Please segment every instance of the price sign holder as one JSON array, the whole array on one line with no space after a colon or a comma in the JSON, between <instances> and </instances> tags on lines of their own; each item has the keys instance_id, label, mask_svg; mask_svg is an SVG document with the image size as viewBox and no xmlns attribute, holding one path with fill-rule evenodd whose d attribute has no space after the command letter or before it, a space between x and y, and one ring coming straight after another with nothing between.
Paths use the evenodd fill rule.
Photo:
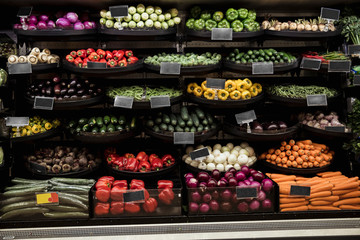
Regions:
<instances>
[{"instance_id":1,"label":"price sign holder","mask_svg":"<svg viewBox=\"0 0 360 240\"><path fill-rule=\"evenodd\" d=\"M190 156L192 160L194 160L201 159L210 155L208 148L204 147L204 148L199 149L192 152L190 152Z\"/></svg>"},{"instance_id":2,"label":"price sign holder","mask_svg":"<svg viewBox=\"0 0 360 240\"><path fill-rule=\"evenodd\" d=\"M109 9L111 13L111 16L115 18L119 18L128 16L128 5L118 5L116 6L110 6Z\"/></svg>"},{"instance_id":3,"label":"price sign holder","mask_svg":"<svg viewBox=\"0 0 360 240\"><path fill-rule=\"evenodd\" d=\"M327 96L324 94L318 94L314 95L308 95L306 96L307 102L307 106L327 106Z\"/></svg>"},{"instance_id":4,"label":"price sign holder","mask_svg":"<svg viewBox=\"0 0 360 240\"><path fill-rule=\"evenodd\" d=\"M169 75L180 75L181 68L181 64L179 63L165 62L161 62L160 67L160 74Z\"/></svg>"},{"instance_id":5,"label":"price sign holder","mask_svg":"<svg viewBox=\"0 0 360 240\"><path fill-rule=\"evenodd\" d=\"M150 105L152 109L155 108L169 107L171 106L170 97L168 95L165 95L161 96L154 96L150 97Z\"/></svg>"},{"instance_id":6,"label":"price sign holder","mask_svg":"<svg viewBox=\"0 0 360 240\"><path fill-rule=\"evenodd\" d=\"M49 192L45 193L36 193L36 204L39 205L59 205L59 198L57 193L55 192Z\"/></svg>"},{"instance_id":7,"label":"price sign holder","mask_svg":"<svg viewBox=\"0 0 360 240\"><path fill-rule=\"evenodd\" d=\"M15 127L20 127L29 125L29 117L8 117L4 120L6 120L6 126Z\"/></svg>"},{"instance_id":8,"label":"price sign holder","mask_svg":"<svg viewBox=\"0 0 360 240\"><path fill-rule=\"evenodd\" d=\"M257 74L263 74L265 75L274 74L274 69L273 62L253 62L252 65L252 74L256 75Z\"/></svg>"},{"instance_id":9,"label":"price sign holder","mask_svg":"<svg viewBox=\"0 0 360 240\"><path fill-rule=\"evenodd\" d=\"M213 28L211 32L211 40L220 41L232 41L233 39L233 29L231 28Z\"/></svg>"},{"instance_id":10,"label":"price sign holder","mask_svg":"<svg viewBox=\"0 0 360 240\"><path fill-rule=\"evenodd\" d=\"M310 196L311 191L311 187L309 186L292 185L290 187L290 196Z\"/></svg>"},{"instance_id":11,"label":"price sign holder","mask_svg":"<svg viewBox=\"0 0 360 240\"><path fill-rule=\"evenodd\" d=\"M348 51L349 55L358 54L360 54L360 45L348 45Z\"/></svg>"},{"instance_id":12,"label":"price sign holder","mask_svg":"<svg viewBox=\"0 0 360 240\"><path fill-rule=\"evenodd\" d=\"M328 72L350 72L351 66L351 61L349 60L331 60L329 61Z\"/></svg>"},{"instance_id":13,"label":"price sign holder","mask_svg":"<svg viewBox=\"0 0 360 240\"><path fill-rule=\"evenodd\" d=\"M251 110L246 112L240 113L235 115L236 120L239 125L246 124L247 124L247 132L250 133L251 133L250 123L257 119L256 115L254 110Z\"/></svg>"},{"instance_id":14,"label":"price sign holder","mask_svg":"<svg viewBox=\"0 0 360 240\"><path fill-rule=\"evenodd\" d=\"M22 17L22 18L30 16L32 12L33 7L22 7L18 10L17 17Z\"/></svg>"},{"instance_id":15,"label":"price sign holder","mask_svg":"<svg viewBox=\"0 0 360 240\"><path fill-rule=\"evenodd\" d=\"M174 132L173 134L174 140L174 144L194 144L194 133L192 132Z\"/></svg>"},{"instance_id":16,"label":"price sign holder","mask_svg":"<svg viewBox=\"0 0 360 240\"><path fill-rule=\"evenodd\" d=\"M126 203L132 202L135 203L140 203L145 201L145 195L144 190L129 190L125 193L123 193L123 201Z\"/></svg>"},{"instance_id":17,"label":"price sign holder","mask_svg":"<svg viewBox=\"0 0 360 240\"><path fill-rule=\"evenodd\" d=\"M34 105L33 107L34 109L45 110L53 110L54 100L54 98L52 97L44 97L36 96L34 101Z\"/></svg>"},{"instance_id":18,"label":"price sign holder","mask_svg":"<svg viewBox=\"0 0 360 240\"><path fill-rule=\"evenodd\" d=\"M132 109L133 105L134 98L132 97L120 96L116 96L114 100L114 107L118 107L123 108Z\"/></svg>"},{"instance_id":19,"label":"price sign holder","mask_svg":"<svg viewBox=\"0 0 360 240\"><path fill-rule=\"evenodd\" d=\"M206 86L207 88L218 89L225 89L225 85L226 79L214 78L206 78Z\"/></svg>"},{"instance_id":20,"label":"price sign holder","mask_svg":"<svg viewBox=\"0 0 360 240\"><path fill-rule=\"evenodd\" d=\"M255 187L236 187L236 195L237 199L242 199L257 198L258 196L258 189Z\"/></svg>"},{"instance_id":21,"label":"price sign holder","mask_svg":"<svg viewBox=\"0 0 360 240\"><path fill-rule=\"evenodd\" d=\"M321 59L306 58L302 58L301 65L300 63L300 68L305 69L311 70L315 70L318 71L320 69L322 61L321 60Z\"/></svg>"},{"instance_id":22,"label":"price sign holder","mask_svg":"<svg viewBox=\"0 0 360 240\"><path fill-rule=\"evenodd\" d=\"M10 75L29 74L33 73L32 72L32 67L30 63L23 63L9 64L9 63L7 64L8 70Z\"/></svg>"},{"instance_id":23,"label":"price sign holder","mask_svg":"<svg viewBox=\"0 0 360 240\"><path fill-rule=\"evenodd\" d=\"M105 69L107 68L106 63L100 62L94 62L88 61L90 62L87 62L88 69Z\"/></svg>"},{"instance_id":24,"label":"price sign holder","mask_svg":"<svg viewBox=\"0 0 360 240\"><path fill-rule=\"evenodd\" d=\"M29 162L31 169L32 169L38 173L45 174L46 174L47 170L46 167L36 163L37 162L30 162L32 161Z\"/></svg>"},{"instance_id":25,"label":"price sign holder","mask_svg":"<svg viewBox=\"0 0 360 240\"><path fill-rule=\"evenodd\" d=\"M356 86L360 86L360 75L354 75L353 80L353 85Z\"/></svg>"},{"instance_id":26,"label":"price sign holder","mask_svg":"<svg viewBox=\"0 0 360 240\"><path fill-rule=\"evenodd\" d=\"M336 9L322 7L321 10L320 17L327 20L332 20L336 21L339 20L340 12L340 10Z\"/></svg>"},{"instance_id":27,"label":"price sign holder","mask_svg":"<svg viewBox=\"0 0 360 240\"><path fill-rule=\"evenodd\" d=\"M325 126L325 130L328 131L336 132L340 132L344 133L345 131L345 126Z\"/></svg>"}]
</instances>

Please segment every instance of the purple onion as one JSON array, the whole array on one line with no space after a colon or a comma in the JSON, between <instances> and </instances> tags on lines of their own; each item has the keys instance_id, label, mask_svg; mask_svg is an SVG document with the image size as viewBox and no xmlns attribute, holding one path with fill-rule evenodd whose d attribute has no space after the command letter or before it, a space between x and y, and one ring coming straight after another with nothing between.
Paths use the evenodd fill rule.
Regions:
<instances>
[{"instance_id":1,"label":"purple onion","mask_svg":"<svg viewBox=\"0 0 360 240\"><path fill-rule=\"evenodd\" d=\"M261 184L258 182L255 181L251 182L252 183L248 186L255 187L259 190L260 190Z\"/></svg>"},{"instance_id":2,"label":"purple onion","mask_svg":"<svg viewBox=\"0 0 360 240\"><path fill-rule=\"evenodd\" d=\"M216 187L218 183L214 178L210 178L207 183L207 186L210 187Z\"/></svg>"},{"instance_id":3,"label":"purple onion","mask_svg":"<svg viewBox=\"0 0 360 240\"><path fill-rule=\"evenodd\" d=\"M198 181L202 182L206 182L210 179L210 175L206 172L199 172L197 175L197 177Z\"/></svg>"},{"instance_id":4,"label":"purple onion","mask_svg":"<svg viewBox=\"0 0 360 240\"><path fill-rule=\"evenodd\" d=\"M246 176L244 172L240 171L238 171L235 175L236 180L238 181L242 181L246 179Z\"/></svg>"},{"instance_id":5,"label":"purple onion","mask_svg":"<svg viewBox=\"0 0 360 240\"><path fill-rule=\"evenodd\" d=\"M42 21L47 22L49 19L50 18L46 15L40 15L39 17L39 21Z\"/></svg>"},{"instance_id":6,"label":"purple onion","mask_svg":"<svg viewBox=\"0 0 360 240\"><path fill-rule=\"evenodd\" d=\"M223 211L228 212L232 209L232 206L230 202L222 202L220 206Z\"/></svg>"},{"instance_id":7,"label":"purple onion","mask_svg":"<svg viewBox=\"0 0 360 240\"><path fill-rule=\"evenodd\" d=\"M47 28L50 29L54 29L56 26L54 21L50 20L47 22Z\"/></svg>"},{"instance_id":8,"label":"purple onion","mask_svg":"<svg viewBox=\"0 0 360 240\"><path fill-rule=\"evenodd\" d=\"M243 172L246 176L250 175L250 171L249 167L248 167L244 165L244 166L241 167L241 172Z\"/></svg>"},{"instance_id":9,"label":"purple onion","mask_svg":"<svg viewBox=\"0 0 360 240\"><path fill-rule=\"evenodd\" d=\"M256 198L260 201L264 201L266 198L266 193L264 191L260 190L258 193L258 198Z\"/></svg>"},{"instance_id":10,"label":"purple onion","mask_svg":"<svg viewBox=\"0 0 360 240\"><path fill-rule=\"evenodd\" d=\"M209 204L209 206L212 211L216 212L218 211L220 207L219 203L215 200L211 200Z\"/></svg>"},{"instance_id":11,"label":"purple onion","mask_svg":"<svg viewBox=\"0 0 360 240\"><path fill-rule=\"evenodd\" d=\"M202 213L206 213L210 210L210 206L206 203L202 203L199 208L200 212Z\"/></svg>"},{"instance_id":12,"label":"purple onion","mask_svg":"<svg viewBox=\"0 0 360 240\"><path fill-rule=\"evenodd\" d=\"M253 211L255 211L259 209L260 207L260 202L257 200L252 200L249 205L250 209Z\"/></svg>"},{"instance_id":13,"label":"purple onion","mask_svg":"<svg viewBox=\"0 0 360 240\"><path fill-rule=\"evenodd\" d=\"M37 29L47 29L47 25L45 21L39 21L37 24Z\"/></svg>"},{"instance_id":14,"label":"purple onion","mask_svg":"<svg viewBox=\"0 0 360 240\"><path fill-rule=\"evenodd\" d=\"M217 169L214 169L212 172L211 176L216 180L220 180L221 176L221 172Z\"/></svg>"},{"instance_id":15,"label":"purple onion","mask_svg":"<svg viewBox=\"0 0 360 240\"><path fill-rule=\"evenodd\" d=\"M84 30L85 29L84 24L80 22L76 22L74 25L74 30Z\"/></svg>"},{"instance_id":16,"label":"purple onion","mask_svg":"<svg viewBox=\"0 0 360 240\"><path fill-rule=\"evenodd\" d=\"M231 172L234 176L235 175L237 171L234 167L230 167L232 168L229 168L227 172Z\"/></svg>"},{"instance_id":17,"label":"purple onion","mask_svg":"<svg viewBox=\"0 0 360 240\"><path fill-rule=\"evenodd\" d=\"M20 24L14 24L13 28L16 29L22 29L22 25Z\"/></svg>"},{"instance_id":18,"label":"purple onion","mask_svg":"<svg viewBox=\"0 0 360 240\"><path fill-rule=\"evenodd\" d=\"M28 22L30 24L37 24L38 20L37 20L36 16L32 15L30 17L29 15Z\"/></svg>"},{"instance_id":19,"label":"purple onion","mask_svg":"<svg viewBox=\"0 0 360 240\"><path fill-rule=\"evenodd\" d=\"M250 185L251 183L251 181L247 180L242 181L247 185Z\"/></svg>"},{"instance_id":20,"label":"purple onion","mask_svg":"<svg viewBox=\"0 0 360 240\"><path fill-rule=\"evenodd\" d=\"M262 189L266 192L267 192L271 191L273 187L273 183L272 180L268 179L263 179L262 184Z\"/></svg>"},{"instance_id":21,"label":"purple onion","mask_svg":"<svg viewBox=\"0 0 360 240\"><path fill-rule=\"evenodd\" d=\"M227 182L226 182L222 179L218 181L217 184L218 187L226 187L227 186Z\"/></svg>"},{"instance_id":22,"label":"purple onion","mask_svg":"<svg viewBox=\"0 0 360 240\"><path fill-rule=\"evenodd\" d=\"M248 177L247 181L248 180L251 182L255 181L254 180L254 179L252 176Z\"/></svg>"},{"instance_id":23,"label":"purple onion","mask_svg":"<svg viewBox=\"0 0 360 240\"><path fill-rule=\"evenodd\" d=\"M71 26L71 24L69 20L65 18L59 18L58 20L57 18L56 24L58 27L63 28L70 28Z\"/></svg>"},{"instance_id":24,"label":"purple onion","mask_svg":"<svg viewBox=\"0 0 360 240\"><path fill-rule=\"evenodd\" d=\"M24 25L25 24L27 24L27 18L23 17L20 18L20 23Z\"/></svg>"},{"instance_id":25,"label":"purple onion","mask_svg":"<svg viewBox=\"0 0 360 240\"><path fill-rule=\"evenodd\" d=\"M228 185L228 180L224 177L223 177L219 180L222 180L226 182Z\"/></svg>"},{"instance_id":26,"label":"purple onion","mask_svg":"<svg viewBox=\"0 0 360 240\"><path fill-rule=\"evenodd\" d=\"M229 178L228 181L228 185L231 186L237 186L237 180L233 177L231 178Z\"/></svg>"},{"instance_id":27,"label":"purple onion","mask_svg":"<svg viewBox=\"0 0 360 240\"><path fill-rule=\"evenodd\" d=\"M246 186L248 185L243 182L245 181L239 181L237 184L237 186L242 187Z\"/></svg>"},{"instance_id":28,"label":"purple onion","mask_svg":"<svg viewBox=\"0 0 360 240\"><path fill-rule=\"evenodd\" d=\"M262 200L262 204L261 204L263 209L270 209L272 207L272 203L271 200L267 199L266 198L263 202Z\"/></svg>"},{"instance_id":29,"label":"purple onion","mask_svg":"<svg viewBox=\"0 0 360 240\"><path fill-rule=\"evenodd\" d=\"M190 179L186 182L187 186L187 187L192 188L197 188L198 184L198 180L196 178L192 178Z\"/></svg>"},{"instance_id":30,"label":"purple onion","mask_svg":"<svg viewBox=\"0 0 360 240\"><path fill-rule=\"evenodd\" d=\"M197 191L193 192L191 192L190 197L192 202L194 202L199 203L201 200L201 196L199 192Z\"/></svg>"},{"instance_id":31,"label":"purple onion","mask_svg":"<svg viewBox=\"0 0 360 240\"><path fill-rule=\"evenodd\" d=\"M232 197L232 194L230 190L229 189L225 189L221 194L221 199L224 201L230 201Z\"/></svg>"},{"instance_id":32,"label":"purple onion","mask_svg":"<svg viewBox=\"0 0 360 240\"><path fill-rule=\"evenodd\" d=\"M253 177L255 181L259 182L263 182L262 181L265 177L263 173L259 172L255 172L257 173L253 173L252 176Z\"/></svg>"},{"instance_id":33,"label":"purple onion","mask_svg":"<svg viewBox=\"0 0 360 240\"><path fill-rule=\"evenodd\" d=\"M216 190L215 190L211 193L212 199L217 200L219 199L220 195L220 193Z\"/></svg>"},{"instance_id":34,"label":"purple onion","mask_svg":"<svg viewBox=\"0 0 360 240\"><path fill-rule=\"evenodd\" d=\"M36 30L37 28L35 24L31 23L29 24L28 25L28 30Z\"/></svg>"},{"instance_id":35,"label":"purple onion","mask_svg":"<svg viewBox=\"0 0 360 240\"><path fill-rule=\"evenodd\" d=\"M237 208L239 212L244 212L242 213L247 212L248 212L249 208L248 204L245 202L240 202L237 206Z\"/></svg>"},{"instance_id":36,"label":"purple onion","mask_svg":"<svg viewBox=\"0 0 360 240\"><path fill-rule=\"evenodd\" d=\"M250 168L249 169L250 175L251 175L258 172L257 170Z\"/></svg>"},{"instance_id":37,"label":"purple onion","mask_svg":"<svg viewBox=\"0 0 360 240\"><path fill-rule=\"evenodd\" d=\"M84 24L85 29L91 29L95 28L95 25L94 27L93 22L85 21Z\"/></svg>"},{"instance_id":38,"label":"purple onion","mask_svg":"<svg viewBox=\"0 0 360 240\"><path fill-rule=\"evenodd\" d=\"M235 175L230 172L226 172L224 176L225 178L225 179L229 180L229 178L235 177L233 176Z\"/></svg>"},{"instance_id":39,"label":"purple onion","mask_svg":"<svg viewBox=\"0 0 360 240\"><path fill-rule=\"evenodd\" d=\"M190 202L189 207L189 211L193 213L194 213L198 212L199 208L199 205L198 204L194 202Z\"/></svg>"},{"instance_id":40,"label":"purple onion","mask_svg":"<svg viewBox=\"0 0 360 240\"><path fill-rule=\"evenodd\" d=\"M92 24L93 28L96 28L96 23L93 21L89 22Z\"/></svg>"},{"instance_id":41,"label":"purple onion","mask_svg":"<svg viewBox=\"0 0 360 240\"><path fill-rule=\"evenodd\" d=\"M235 192L232 196L232 200L231 198L232 203L237 204L239 200L237 197L237 195Z\"/></svg>"},{"instance_id":42,"label":"purple onion","mask_svg":"<svg viewBox=\"0 0 360 240\"><path fill-rule=\"evenodd\" d=\"M186 173L184 176L185 179L187 180L191 178L195 178L195 176L191 173Z\"/></svg>"},{"instance_id":43,"label":"purple onion","mask_svg":"<svg viewBox=\"0 0 360 240\"><path fill-rule=\"evenodd\" d=\"M200 182L198 186L201 188L207 188L207 183L205 182Z\"/></svg>"},{"instance_id":44,"label":"purple onion","mask_svg":"<svg viewBox=\"0 0 360 240\"><path fill-rule=\"evenodd\" d=\"M72 12L68 12L65 16L65 18L69 20L71 24L72 23L76 23L78 20L78 15L76 13Z\"/></svg>"},{"instance_id":45,"label":"purple onion","mask_svg":"<svg viewBox=\"0 0 360 240\"><path fill-rule=\"evenodd\" d=\"M205 193L207 194L204 194L202 198L203 202L208 203L212 200L212 197L210 193Z\"/></svg>"}]
</instances>

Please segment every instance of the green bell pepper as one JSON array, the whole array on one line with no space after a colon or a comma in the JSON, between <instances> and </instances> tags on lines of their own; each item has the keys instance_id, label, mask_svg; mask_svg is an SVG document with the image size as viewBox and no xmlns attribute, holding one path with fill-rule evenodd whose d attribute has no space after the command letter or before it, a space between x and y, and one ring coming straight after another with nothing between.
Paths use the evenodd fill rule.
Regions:
<instances>
[{"instance_id":1,"label":"green bell pepper","mask_svg":"<svg viewBox=\"0 0 360 240\"><path fill-rule=\"evenodd\" d=\"M256 25L255 22L249 19L245 19L247 20L243 21L243 24L245 29L250 32L257 31Z\"/></svg>"},{"instance_id":2,"label":"green bell pepper","mask_svg":"<svg viewBox=\"0 0 360 240\"><path fill-rule=\"evenodd\" d=\"M191 8L190 13L192 18L199 18L201 13L201 8L199 6L195 6Z\"/></svg>"},{"instance_id":3,"label":"green bell pepper","mask_svg":"<svg viewBox=\"0 0 360 240\"><path fill-rule=\"evenodd\" d=\"M238 12L239 18L242 19L246 19L248 16L248 10L245 8L241 8L237 10Z\"/></svg>"},{"instance_id":4,"label":"green bell pepper","mask_svg":"<svg viewBox=\"0 0 360 240\"><path fill-rule=\"evenodd\" d=\"M238 14L237 10L236 10L233 8L229 8L226 12L226 19L230 22L231 22L237 19L238 18Z\"/></svg>"},{"instance_id":5,"label":"green bell pepper","mask_svg":"<svg viewBox=\"0 0 360 240\"><path fill-rule=\"evenodd\" d=\"M225 19L224 19L218 23L218 28L230 28L230 23Z\"/></svg>"},{"instance_id":6,"label":"green bell pepper","mask_svg":"<svg viewBox=\"0 0 360 240\"><path fill-rule=\"evenodd\" d=\"M220 11L218 11L214 13L212 17L214 21L215 20L216 22L220 22L224 17L224 14Z\"/></svg>"},{"instance_id":7,"label":"green bell pepper","mask_svg":"<svg viewBox=\"0 0 360 240\"><path fill-rule=\"evenodd\" d=\"M195 21L194 26L195 30L203 30L205 27L205 20L203 19L199 19Z\"/></svg>"},{"instance_id":8,"label":"green bell pepper","mask_svg":"<svg viewBox=\"0 0 360 240\"><path fill-rule=\"evenodd\" d=\"M210 12L205 10L206 11L202 11L200 17L202 19L206 21L206 20L211 19L211 13Z\"/></svg>"},{"instance_id":9,"label":"green bell pepper","mask_svg":"<svg viewBox=\"0 0 360 240\"><path fill-rule=\"evenodd\" d=\"M217 27L217 22L211 19L207 19L209 20L206 20L205 25L206 30L211 31L212 31L212 29Z\"/></svg>"},{"instance_id":10,"label":"green bell pepper","mask_svg":"<svg viewBox=\"0 0 360 240\"><path fill-rule=\"evenodd\" d=\"M195 19L191 18L189 19L188 19L186 23L186 27L189 29L194 29L194 27Z\"/></svg>"},{"instance_id":11,"label":"green bell pepper","mask_svg":"<svg viewBox=\"0 0 360 240\"><path fill-rule=\"evenodd\" d=\"M260 31L260 24L257 22L255 21L253 22L254 26L254 31Z\"/></svg>"},{"instance_id":12,"label":"green bell pepper","mask_svg":"<svg viewBox=\"0 0 360 240\"><path fill-rule=\"evenodd\" d=\"M256 12L254 10L250 10L248 13L248 14L247 18L252 20L255 21L256 19Z\"/></svg>"},{"instance_id":13,"label":"green bell pepper","mask_svg":"<svg viewBox=\"0 0 360 240\"><path fill-rule=\"evenodd\" d=\"M236 20L231 23L231 28L232 28L234 32L241 32L243 29L243 24L240 20Z\"/></svg>"}]
</instances>

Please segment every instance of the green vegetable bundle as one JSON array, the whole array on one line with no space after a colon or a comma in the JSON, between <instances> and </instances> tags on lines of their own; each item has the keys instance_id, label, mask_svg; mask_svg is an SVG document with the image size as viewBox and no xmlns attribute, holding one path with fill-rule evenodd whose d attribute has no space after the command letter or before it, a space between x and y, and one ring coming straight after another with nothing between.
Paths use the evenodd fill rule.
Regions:
<instances>
[{"instance_id":1,"label":"green vegetable bundle","mask_svg":"<svg viewBox=\"0 0 360 240\"><path fill-rule=\"evenodd\" d=\"M183 91L172 88L162 87L164 86L158 87L145 87L145 88L138 86L122 86L124 87L116 88L112 88L108 89L107 93L106 93L108 97L113 98L117 96L121 96L134 97L134 100L138 101L145 100L150 100L150 97L157 96L161 96L166 95L170 97L176 97L181 95Z\"/></svg>"},{"instance_id":2,"label":"green vegetable bundle","mask_svg":"<svg viewBox=\"0 0 360 240\"><path fill-rule=\"evenodd\" d=\"M100 133L112 132L119 131L128 131L135 128L136 118L132 117L131 119L127 119L126 117L122 115L118 117L111 115L107 115L105 116L94 116L90 118L81 118L75 121L70 121L67 126L71 134L79 134L82 132L90 132L95 134Z\"/></svg>"},{"instance_id":3,"label":"green vegetable bundle","mask_svg":"<svg viewBox=\"0 0 360 240\"><path fill-rule=\"evenodd\" d=\"M347 16L339 20L339 23L342 29L342 30L341 34L345 37L347 42L351 42L349 41L351 40L353 44L359 45L360 43L360 18L356 16Z\"/></svg>"},{"instance_id":4,"label":"green vegetable bundle","mask_svg":"<svg viewBox=\"0 0 360 240\"><path fill-rule=\"evenodd\" d=\"M240 52L240 50L238 49L234 49L234 51L230 53L226 60L234 62L238 64L243 64L255 62L273 62L274 64L289 63L296 61L296 57L291 54L286 52L280 51L279 52L274 49L259 49L249 50L245 52Z\"/></svg>"},{"instance_id":5,"label":"green vegetable bundle","mask_svg":"<svg viewBox=\"0 0 360 240\"><path fill-rule=\"evenodd\" d=\"M324 94L328 97L333 97L337 95L337 91L334 89L330 89L330 88L312 85L308 86L288 85L281 85L277 86L272 86L268 88L268 93L272 95L289 98L302 99L306 99L306 95Z\"/></svg>"},{"instance_id":6,"label":"green vegetable bundle","mask_svg":"<svg viewBox=\"0 0 360 240\"><path fill-rule=\"evenodd\" d=\"M156 6L157 7L149 6L145 7L143 4L139 4L135 7L131 5L128 9L128 16L123 18L118 18L114 19L111 15L111 11L101 10L100 12L101 18L99 23L107 28L113 28L118 29L125 28L136 29L150 28L161 29L165 30L174 26L180 24L181 20L178 16L178 10L175 8L173 8L164 13L160 7Z\"/></svg>"},{"instance_id":7,"label":"green vegetable bundle","mask_svg":"<svg viewBox=\"0 0 360 240\"><path fill-rule=\"evenodd\" d=\"M229 8L224 14L222 11L217 11L203 10L198 6L194 6L190 11L190 17L185 24L188 29L199 30L197 31L203 30L210 31L214 28L232 28L234 32L240 32L245 31L252 32L260 30L260 24L254 20L256 20L256 12L253 10L248 10L244 8L241 8L237 10L233 8Z\"/></svg>"},{"instance_id":8,"label":"green vegetable bundle","mask_svg":"<svg viewBox=\"0 0 360 240\"><path fill-rule=\"evenodd\" d=\"M360 102L357 98L352 105L352 113L351 111L348 115L348 124L347 124L352 130L355 134L360 134ZM354 138L356 139L353 139L349 142L344 144L343 146L345 150L350 150L354 153L356 154L360 153L360 142L359 138Z\"/></svg>"},{"instance_id":9,"label":"green vegetable bundle","mask_svg":"<svg viewBox=\"0 0 360 240\"><path fill-rule=\"evenodd\" d=\"M213 53L207 52L205 53L200 55L193 53L187 53L183 55L181 54L169 54L163 53L152 56L146 57L144 61L144 63L153 65L160 66L161 62L171 62L180 63L182 67L187 67L201 65L212 65L217 64L219 63L221 59L221 55L217 53Z\"/></svg>"},{"instance_id":10,"label":"green vegetable bundle","mask_svg":"<svg viewBox=\"0 0 360 240\"><path fill-rule=\"evenodd\" d=\"M145 125L149 128L156 132L201 132L210 130L216 128L216 124L214 118L210 114L206 113L197 107L192 109L186 107L182 107L179 114L170 113L170 114L160 112L154 117L149 116L146 120Z\"/></svg>"}]
</instances>

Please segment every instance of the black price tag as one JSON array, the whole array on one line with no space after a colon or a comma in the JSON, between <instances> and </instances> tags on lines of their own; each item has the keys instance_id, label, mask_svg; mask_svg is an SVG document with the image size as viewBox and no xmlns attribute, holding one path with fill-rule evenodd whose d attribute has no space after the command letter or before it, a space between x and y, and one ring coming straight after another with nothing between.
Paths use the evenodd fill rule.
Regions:
<instances>
[{"instance_id":1,"label":"black price tag","mask_svg":"<svg viewBox=\"0 0 360 240\"><path fill-rule=\"evenodd\" d=\"M7 117L6 120L6 126L14 127L18 127L25 126L29 125L29 117Z\"/></svg>"},{"instance_id":2,"label":"black price tag","mask_svg":"<svg viewBox=\"0 0 360 240\"><path fill-rule=\"evenodd\" d=\"M209 155L210 155L208 148L204 147L206 148L203 148L196 150L192 152L190 152L190 156L192 160L194 160L205 157Z\"/></svg>"},{"instance_id":3,"label":"black price tag","mask_svg":"<svg viewBox=\"0 0 360 240\"><path fill-rule=\"evenodd\" d=\"M326 8L322 7L321 10L321 12L320 17L324 19L335 20L335 21L339 20L340 12L340 10L336 9Z\"/></svg>"},{"instance_id":4,"label":"black price tag","mask_svg":"<svg viewBox=\"0 0 360 240\"><path fill-rule=\"evenodd\" d=\"M237 199L241 199L256 198L258 197L258 189L255 187L236 187L236 193Z\"/></svg>"},{"instance_id":5,"label":"black price tag","mask_svg":"<svg viewBox=\"0 0 360 240\"><path fill-rule=\"evenodd\" d=\"M314 95L308 95L306 96L307 102L307 106L327 106L327 98L325 94L318 94Z\"/></svg>"},{"instance_id":6,"label":"black price tag","mask_svg":"<svg viewBox=\"0 0 360 240\"><path fill-rule=\"evenodd\" d=\"M233 40L233 29L231 28L213 28L211 32L211 40L229 41Z\"/></svg>"},{"instance_id":7,"label":"black price tag","mask_svg":"<svg viewBox=\"0 0 360 240\"><path fill-rule=\"evenodd\" d=\"M212 78L206 78L206 86L207 88L220 89L225 89L225 83L226 79Z\"/></svg>"},{"instance_id":8,"label":"black price tag","mask_svg":"<svg viewBox=\"0 0 360 240\"><path fill-rule=\"evenodd\" d=\"M345 132L345 126L325 126L325 130L327 131L338 132Z\"/></svg>"},{"instance_id":9,"label":"black price tag","mask_svg":"<svg viewBox=\"0 0 360 240\"><path fill-rule=\"evenodd\" d=\"M350 72L351 66L351 61L349 60L331 60L329 61L328 72Z\"/></svg>"},{"instance_id":10,"label":"black price tag","mask_svg":"<svg viewBox=\"0 0 360 240\"><path fill-rule=\"evenodd\" d=\"M109 9L111 13L111 16L115 18L124 17L128 16L128 5L119 5L117 6L110 6Z\"/></svg>"},{"instance_id":11,"label":"black price tag","mask_svg":"<svg viewBox=\"0 0 360 240\"><path fill-rule=\"evenodd\" d=\"M28 162L30 163L30 168L34 171L38 173L45 174L46 174L47 170L46 167L41 165L34 162L30 162L32 161Z\"/></svg>"},{"instance_id":12,"label":"black price tag","mask_svg":"<svg viewBox=\"0 0 360 240\"><path fill-rule=\"evenodd\" d=\"M54 98L52 97L44 97L36 96L34 102L34 109L47 110L53 110Z\"/></svg>"},{"instance_id":13,"label":"black price tag","mask_svg":"<svg viewBox=\"0 0 360 240\"><path fill-rule=\"evenodd\" d=\"M248 123L252 122L252 121L257 119L256 115L254 110L249 110L251 111L248 111L241 113L235 115L235 116L237 123L241 125L241 124Z\"/></svg>"},{"instance_id":14,"label":"black price tag","mask_svg":"<svg viewBox=\"0 0 360 240\"><path fill-rule=\"evenodd\" d=\"M252 74L274 74L274 69L273 62L253 62L252 65Z\"/></svg>"},{"instance_id":15,"label":"black price tag","mask_svg":"<svg viewBox=\"0 0 360 240\"><path fill-rule=\"evenodd\" d=\"M171 106L170 101L170 97L167 95L163 95L165 96L154 96L150 97L150 102L151 108L156 108L169 107Z\"/></svg>"},{"instance_id":16,"label":"black price tag","mask_svg":"<svg viewBox=\"0 0 360 240\"><path fill-rule=\"evenodd\" d=\"M161 62L160 67L160 74L176 75L180 75L181 68L181 64L179 63L165 62Z\"/></svg>"},{"instance_id":17,"label":"black price tag","mask_svg":"<svg viewBox=\"0 0 360 240\"><path fill-rule=\"evenodd\" d=\"M348 51L349 55L358 54L360 54L360 45L348 45Z\"/></svg>"},{"instance_id":18,"label":"black price tag","mask_svg":"<svg viewBox=\"0 0 360 240\"><path fill-rule=\"evenodd\" d=\"M10 75L21 74L31 74L32 72L32 67L30 63L17 63L15 64L8 64L8 70Z\"/></svg>"},{"instance_id":19,"label":"black price tag","mask_svg":"<svg viewBox=\"0 0 360 240\"><path fill-rule=\"evenodd\" d=\"M116 96L114 100L114 107L118 107L123 108L132 109L134 98L132 97L120 96Z\"/></svg>"},{"instance_id":20,"label":"black price tag","mask_svg":"<svg viewBox=\"0 0 360 240\"><path fill-rule=\"evenodd\" d=\"M106 69L106 66L107 68L105 61L104 63L102 62L93 62L89 61L88 63L87 61L87 67L90 69Z\"/></svg>"},{"instance_id":21,"label":"black price tag","mask_svg":"<svg viewBox=\"0 0 360 240\"><path fill-rule=\"evenodd\" d=\"M143 202L145 199L145 195L144 190L140 190L132 191L130 190L123 194L123 199L125 203L132 202Z\"/></svg>"},{"instance_id":22,"label":"black price tag","mask_svg":"<svg viewBox=\"0 0 360 240\"><path fill-rule=\"evenodd\" d=\"M194 133L192 132L174 132L173 134L174 140L174 144L194 144Z\"/></svg>"},{"instance_id":23,"label":"black price tag","mask_svg":"<svg viewBox=\"0 0 360 240\"><path fill-rule=\"evenodd\" d=\"M353 85L356 86L360 86L360 75L354 75L353 80Z\"/></svg>"},{"instance_id":24,"label":"black price tag","mask_svg":"<svg viewBox=\"0 0 360 240\"><path fill-rule=\"evenodd\" d=\"M291 185L290 191L290 195L295 196L310 196L311 191L311 187L305 186Z\"/></svg>"},{"instance_id":25,"label":"black price tag","mask_svg":"<svg viewBox=\"0 0 360 240\"><path fill-rule=\"evenodd\" d=\"M23 7L21 8L20 8L17 14L17 17L27 17L31 15L33 7Z\"/></svg>"},{"instance_id":26,"label":"black price tag","mask_svg":"<svg viewBox=\"0 0 360 240\"><path fill-rule=\"evenodd\" d=\"M303 57L301 64L300 63L300 68L304 69L315 70L319 70L321 66L322 61L321 60L321 59L304 58Z\"/></svg>"}]
</instances>

